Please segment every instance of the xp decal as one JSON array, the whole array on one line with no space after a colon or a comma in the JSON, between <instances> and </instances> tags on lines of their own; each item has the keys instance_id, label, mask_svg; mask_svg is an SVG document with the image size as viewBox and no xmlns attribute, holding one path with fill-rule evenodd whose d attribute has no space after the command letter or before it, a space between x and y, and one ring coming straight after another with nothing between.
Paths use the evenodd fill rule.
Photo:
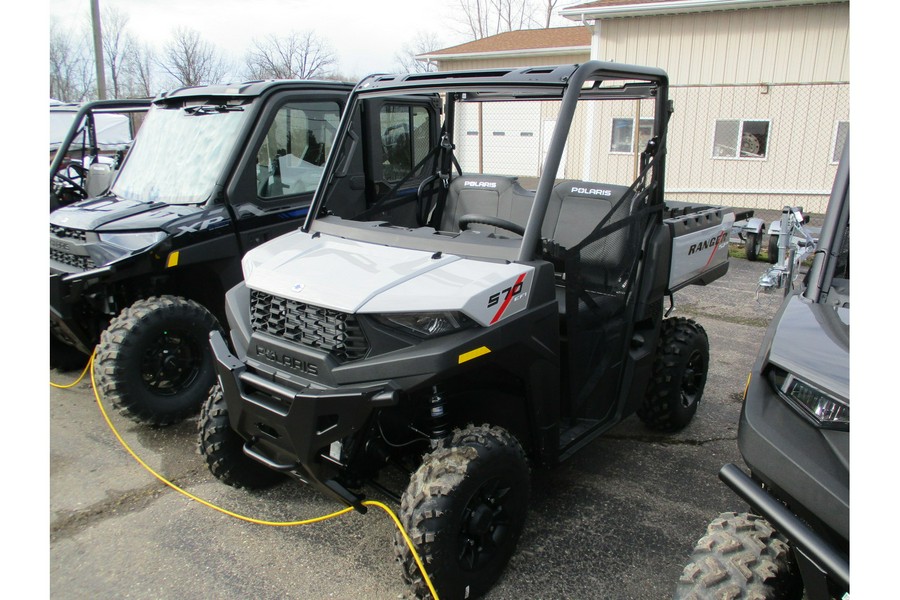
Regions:
<instances>
[{"instance_id":1,"label":"xp decal","mask_svg":"<svg viewBox=\"0 0 900 600\"><path fill-rule=\"evenodd\" d=\"M179 232L174 235L177 237L189 233L195 233L227 225L227 221L226 217L220 216L216 216L188 225L178 225Z\"/></svg>"}]
</instances>

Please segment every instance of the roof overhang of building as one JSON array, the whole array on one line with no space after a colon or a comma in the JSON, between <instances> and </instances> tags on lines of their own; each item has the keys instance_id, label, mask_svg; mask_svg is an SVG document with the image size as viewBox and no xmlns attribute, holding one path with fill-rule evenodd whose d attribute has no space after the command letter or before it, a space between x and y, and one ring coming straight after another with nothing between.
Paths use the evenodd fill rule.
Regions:
<instances>
[{"instance_id":1,"label":"roof overhang of building","mask_svg":"<svg viewBox=\"0 0 900 600\"><path fill-rule=\"evenodd\" d=\"M415 56L416 60L423 61L445 61L495 58L545 56L566 55L580 53L590 53L591 48L588 44L584 46L556 47L552 48L514 49L480 52L471 52L452 54L423 54Z\"/></svg>"},{"instance_id":2,"label":"roof overhang of building","mask_svg":"<svg viewBox=\"0 0 900 600\"><path fill-rule=\"evenodd\" d=\"M673 0L669 2L657 2L635 3L590 7L583 4L560 10L560 15L571 20L583 22L593 20L616 18L663 15L696 12L705 12L757 8L774 8L792 6L846 2L850 0Z\"/></svg>"}]
</instances>

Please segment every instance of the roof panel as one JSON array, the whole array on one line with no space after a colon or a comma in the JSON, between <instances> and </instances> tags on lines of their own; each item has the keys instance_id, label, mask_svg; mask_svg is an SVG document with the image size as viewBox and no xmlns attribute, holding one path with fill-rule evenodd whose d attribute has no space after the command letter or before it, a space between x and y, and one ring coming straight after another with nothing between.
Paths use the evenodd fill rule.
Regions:
<instances>
[{"instance_id":1,"label":"roof panel","mask_svg":"<svg viewBox=\"0 0 900 600\"><path fill-rule=\"evenodd\" d=\"M502 33L459 45L435 51L424 53L420 56L429 56L438 57L448 55L471 54L523 50L581 47L589 48L591 40L591 32L588 28L581 26L570 26L544 29L536 29L513 31Z\"/></svg>"}]
</instances>

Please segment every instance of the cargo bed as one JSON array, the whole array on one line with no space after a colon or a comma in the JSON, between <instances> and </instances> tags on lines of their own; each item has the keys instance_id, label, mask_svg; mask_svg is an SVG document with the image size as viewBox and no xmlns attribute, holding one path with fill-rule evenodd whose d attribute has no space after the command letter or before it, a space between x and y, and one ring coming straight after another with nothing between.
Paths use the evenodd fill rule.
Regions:
<instances>
[{"instance_id":1,"label":"cargo bed","mask_svg":"<svg viewBox=\"0 0 900 600\"><path fill-rule=\"evenodd\" d=\"M670 293L692 284L705 285L724 275L728 269L728 241L732 225L735 221L735 211L732 207L666 201L664 222L670 231L672 242L671 267L668 288Z\"/></svg>"}]
</instances>

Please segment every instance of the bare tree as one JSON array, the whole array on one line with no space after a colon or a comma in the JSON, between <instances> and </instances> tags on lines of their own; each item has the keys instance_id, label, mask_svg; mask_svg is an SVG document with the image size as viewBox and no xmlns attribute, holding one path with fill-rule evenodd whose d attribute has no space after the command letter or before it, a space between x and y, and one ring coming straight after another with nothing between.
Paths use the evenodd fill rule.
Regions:
<instances>
[{"instance_id":1,"label":"bare tree","mask_svg":"<svg viewBox=\"0 0 900 600\"><path fill-rule=\"evenodd\" d=\"M437 35L431 32L418 32L412 41L404 45L401 52L395 54L396 65L399 71L405 73L428 72L435 71L437 66L433 63L420 61L415 58L416 56L429 53L439 49L444 45Z\"/></svg>"},{"instance_id":2,"label":"bare tree","mask_svg":"<svg viewBox=\"0 0 900 600\"><path fill-rule=\"evenodd\" d=\"M458 19L463 26L465 33L475 40L505 32L531 28L536 22L534 18L535 9L531 0L458 0L461 15Z\"/></svg>"},{"instance_id":3,"label":"bare tree","mask_svg":"<svg viewBox=\"0 0 900 600\"><path fill-rule=\"evenodd\" d=\"M225 61L218 52L213 45L201 39L198 31L187 28L179 27L174 30L171 41L163 48L162 56L157 63L179 86L194 86L220 82L224 77L228 69Z\"/></svg>"},{"instance_id":4,"label":"bare tree","mask_svg":"<svg viewBox=\"0 0 900 600\"><path fill-rule=\"evenodd\" d=\"M534 8L531 2L527 0L492 0L491 4L496 12L498 25L497 32L502 32L526 29L535 24L533 16L534 12Z\"/></svg>"},{"instance_id":5,"label":"bare tree","mask_svg":"<svg viewBox=\"0 0 900 600\"><path fill-rule=\"evenodd\" d=\"M126 63L132 53L133 40L126 30L129 19L128 15L113 6L105 6L102 13L103 33L102 44L105 64L111 84L112 98L121 98L128 95L130 85L125 80L127 73Z\"/></svg>"},{"instance_id":6,"label":"bare tree","mask_svg":"<svg viewBox=\"0 0 900 600\"><path fill-rule=\"evenodd\" d=\"M346 82L355 83L361 80L367 73L363 75L357 74L348 74L347 72L339 71L332 71L321 77L322 79L332 81Z\"/></svg>"},{"instance_id":7,"label":"bare tree","mask_svg":"<svg viewBox=\"0 0 900 600\"><path fill-rule=\"evenodd\" d=\"M127 71L130 84L130 96L135 97L152 97L159 91L155 85L156 66L158 62L154 49L148 45L139 42L135 42L130 45L128 55L124 64Z\"/></svg>"},{"instance_id":8,"label":"bare tree","mask_svg":"<svg viewBox=\"0 0 900 600\"><path fill-rule=\"evenodd\" d=\"M84 31L69 31L55 19L51 18L49 39L50 97L67 102L81 102L94 96L94 75L90 49L87 44L90 35Z\"/></svg>"},{"instance_id":9,"label":"bare tree","mask_svg":"<svg viewBox=\"0 0 900 600\"><path fill-rule=\"evenodd\" d=\"M543 7L545 20L544 21L544 28L551 28L551 21L554 14L554 10L557 5L559 0L543 0Z\"/></svg>"},{"instance_id":10,"label":"bare tree","mask_svg":"<svg viewBox=\"0 0 900 600\"><path fill-rule=\"evenodd\" d=\"M336 57L328 45L311 31L298 32L294 31L283 37L279 37L272 34L253 40L245 59L247 76L252 79L304 79L321 78L327 76L331 67L336 63Z\"/></svg>"}]
</instances>

